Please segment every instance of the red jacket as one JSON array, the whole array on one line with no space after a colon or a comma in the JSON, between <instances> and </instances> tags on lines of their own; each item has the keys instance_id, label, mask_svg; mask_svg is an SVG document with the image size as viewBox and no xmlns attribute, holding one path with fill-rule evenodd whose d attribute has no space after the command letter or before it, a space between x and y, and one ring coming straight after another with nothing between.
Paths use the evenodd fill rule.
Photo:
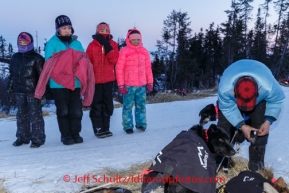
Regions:
<instances>
[{"instance_id":1,"label":"red jacket","mask_svg":"<svg viewBox=\"0 0 289 193\"><path fill-rule=\"evenodd\" d=\"M105 50L103 46L96 40L94 40L89 44L87 49L86 51L90 60L93 65L93 69L95 78L95 84L99 84L114 81L115 79L114 65L116 64L118 57L119 53L118 50L118 46L116 42L111 39L109 41L110 45L114 48L106 55L105 54Z\"/></svg>"},{"instance_id":2,"label":"red jacket","mask_svg":"<svg viewBox=\"0 0 289 193\"><path fill-rule=\"evenodd\" d=\"M83 105L88 107L92 102L95 89L94 75L92 69L92 65L86 54L86 53L69 48L69 49L61 51L56 53L50 58L45 62L43 70L41 74L34 94L35 98L41 99L45 92L47 82L50 77L57 83L63 86L68 89L75 90L75 77L79 79L81 88L80 97L84 94L84 98Z\"/></svg>"}]
</instances>

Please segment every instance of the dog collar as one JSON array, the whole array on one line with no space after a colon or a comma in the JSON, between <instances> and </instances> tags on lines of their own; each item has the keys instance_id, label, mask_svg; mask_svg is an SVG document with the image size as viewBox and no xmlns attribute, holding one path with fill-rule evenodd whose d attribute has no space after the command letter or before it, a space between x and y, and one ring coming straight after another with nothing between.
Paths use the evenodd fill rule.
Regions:
<instances>
[{"instance_id":1,"label":"dog collar","mask_svg":"<svg viewBox=\"0 0 289 193\"><path fill-rule=\"evenodd\" d=\"M205 139L206 142L208 142L208 130L206 129L204 129Z\"/></svg>"}]
</instances>

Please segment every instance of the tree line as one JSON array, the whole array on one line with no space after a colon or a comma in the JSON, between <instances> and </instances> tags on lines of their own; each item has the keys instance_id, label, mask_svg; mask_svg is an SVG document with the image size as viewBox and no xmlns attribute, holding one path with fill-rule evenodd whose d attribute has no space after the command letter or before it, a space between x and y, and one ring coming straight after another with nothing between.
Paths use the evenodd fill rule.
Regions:
<instances>
[{"instance_id":1,"label":"tree line","mask_svg":"<svg viewBox=\"0 0 289 193\"><path fill-rule=\"evenodd\" d=\"M166 80L165 89L184 88L188 90L212 88L218 84L219 79L225 68L234 62L241 59L252 59L260 61L269 67L276 79L287 78L289 74L288 46L289 36L289 14L288 10L289 4L289 0L266 0L258 7L258 11L255 17L253 28L249 30L249 24L253 19L252 14L253 6L251 6L253 0L232 0L230 9L225 11L228 20L216 26L212 21L207 30L202 29L197 33L192 33L190 26L191 23L187 13L173 10L163 22L162 39L157 41L157 51L153 52L154 58L153 63L153 71L156 78L165 73ZM278 17L276 24L268 24L269 11L272 6Z\"/></svg>"}]
</instances>

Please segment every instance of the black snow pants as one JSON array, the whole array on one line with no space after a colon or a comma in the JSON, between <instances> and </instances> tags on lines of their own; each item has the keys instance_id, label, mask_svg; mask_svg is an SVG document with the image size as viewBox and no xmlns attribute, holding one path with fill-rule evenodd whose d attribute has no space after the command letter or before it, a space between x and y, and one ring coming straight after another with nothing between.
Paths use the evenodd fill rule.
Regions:
<instances>
[{"instance_id":1,"label":"black snow pants","mask_svg":"<svg viewBox=\"0 0 289 193\"><path fill-rule=\"evenodd\" d=\"M64 88L52 88L51 90L53 94L55 100L57 119L59 127L60 132L62 136L63 137L67 139L77 138L78 137L80 132L81 132L81 122L83 114L82 107L82 101L80 95L80 88L76 88L76 89L72 91L72 90Z\"/></svg>"},{"instance_id":2,"label":"black snow pants","mask_svg":"<svg viewBox=\"0 0 289 193\"><path fill-rule=\"evenodd\" d=\"M112 116L114 107L113 104L113 99L112 92L113 82L106 82L108 83L99 84L95 84L95 92L92 104L91 103L90 117L92 124L92 125L94 132L96 132L96 128L101 128L101 130L105 131L109 131L110 123L110 117Z\"/></svg>"}]
</instances>

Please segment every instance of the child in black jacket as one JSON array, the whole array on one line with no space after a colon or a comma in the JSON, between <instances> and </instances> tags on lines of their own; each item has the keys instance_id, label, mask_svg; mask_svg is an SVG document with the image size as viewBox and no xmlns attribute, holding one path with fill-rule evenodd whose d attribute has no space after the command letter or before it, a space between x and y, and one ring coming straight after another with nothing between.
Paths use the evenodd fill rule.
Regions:
<instances>
[{"instance_id":1,"label":"child in black jacket","mask_svg":"<svg viewBox=\"0 0 289 193\"><path fill-rule=\"evenodd\" d=\"M33 38L30 33L25 32L21 32L17 38L18 52L12 55L9 69L10 73L7 92L14 92L16 101L16 105L18 109L16 114L17 122L17 130L16 134L17 140L12 144L15 146L20 146L24 144L28 144L32 142L30 146L32 148L37 148L44 144L46 138L44 128L44 120L42 115L41 100L34 98L34 94L37 83L44 64L44 58L39 54L34 51Z\"/></svg>"}]
</instances>

